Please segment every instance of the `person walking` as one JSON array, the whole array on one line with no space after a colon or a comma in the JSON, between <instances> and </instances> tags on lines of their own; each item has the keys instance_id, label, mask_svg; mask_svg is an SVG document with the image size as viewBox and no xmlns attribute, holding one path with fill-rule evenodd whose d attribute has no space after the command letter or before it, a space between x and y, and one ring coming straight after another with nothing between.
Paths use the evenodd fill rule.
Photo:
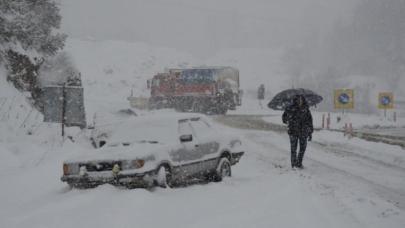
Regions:
<instances>
[{"instance_id":1,"label":"person walking","mask_svg":"<svg viewBox=\"0 0 405 228\"><path fill-rule=\"evenodd\" d=\"M312 140L313 126L313 122L311 113L308 105L304 96L300 95L293 96L293 101L291 105L286 108L282 116L282 120L284 124L288 124L288 133L290 138L291 152L291 164L292 168L296 167L299 168L303 168L302 163L307 144L307 140L310 141ZM297 157L297 152L298 142L300 147L299 152Z\"/></svg>"}]
</instances>

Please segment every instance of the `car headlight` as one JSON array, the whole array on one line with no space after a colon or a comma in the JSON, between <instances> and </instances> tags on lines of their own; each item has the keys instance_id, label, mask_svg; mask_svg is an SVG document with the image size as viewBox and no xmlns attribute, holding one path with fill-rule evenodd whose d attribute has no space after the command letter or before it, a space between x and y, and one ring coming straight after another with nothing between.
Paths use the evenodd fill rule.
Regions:
<instances>
[{"instance_id":1,"label":"car headlight","mask_svg":"<svg viewBox=\"0 0 405 228\"><path fill-rule=\"evenodd\" d=\"M145 163L145 160L141 159L135 159L137 160L126 161L122 163L122 168L123 170L130 169L139 169L143 167Z\"/></svg>"},{"instance_id":2,"label":"car headlight","mask_svg":"<svg viewBox=\"0 0 405 228\"><path fill-rule=\"evenodd\" d=\"M139 159L132 161L133 165L135 169L138 169L143 167L145 163L145 160Z\"/></svg>"},{"instance_id":3,"label":"car headlight","mask_svg":"<svg viewBox=\"0 0 405 228\"><path fill-rule=\"evenodd\" d=\"M79 168L78 164L72 163L63 163L63 175L69 175L78 174L79 172Z\"/></svg>"},{"instance_id":4,"label":"car headlight","mask_svg":"<svg viewBox=\"0 0 405 228\"><path fill-rule=\"evenodd\" d=\"M69 164L69 174L77 174L79 171L79 164L73 163L75 164Z\"/></svg>"},{"instance_id":5,"label":"car headlight","mask_svg":"<svg viewBox=\"0 0 405 228\"><path fill-rule=\"evenodd\" d=\"M120 172L121 169L119 165L118 164L114 164L113 169L112 167L112 172L115 176L116 175Z\"/></svg>"}]
</instances>

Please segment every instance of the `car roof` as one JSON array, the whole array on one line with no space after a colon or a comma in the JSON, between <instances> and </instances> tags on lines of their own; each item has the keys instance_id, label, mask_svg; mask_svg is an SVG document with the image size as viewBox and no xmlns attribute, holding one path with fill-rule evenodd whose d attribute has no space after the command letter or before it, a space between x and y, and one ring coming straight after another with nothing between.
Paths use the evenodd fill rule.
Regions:
<instances>
[{"instance_id":1,"label":"car roof","mask_svg":"<svg viewBox=\"0 0 405 228\"><path fill-rule=\"evenodd\" d=\"M104 133L108 135L107 143L110 144L139 141L140 140L166 142L178 142L178 123L190 120L196 120L201 118L206 119L204 115L199 114L179 113L165 113L163 114L151 114L132 118L129 120L103 126L97 129L100 133Z\"/></svg>"}]
</instances>

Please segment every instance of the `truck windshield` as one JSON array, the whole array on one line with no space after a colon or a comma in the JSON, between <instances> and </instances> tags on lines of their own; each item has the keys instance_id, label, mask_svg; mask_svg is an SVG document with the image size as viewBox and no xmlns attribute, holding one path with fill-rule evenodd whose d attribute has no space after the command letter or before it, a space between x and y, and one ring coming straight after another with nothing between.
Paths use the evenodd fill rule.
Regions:
<instances>
[{"instance_id":1,"label":"truck windshield","mask_svg":"<svg viewBox=\"0 0 405 228\"><path fill-rule=\"evenodd\" d=\"M205 83L203 84L213 83L214 81L214 70L212 69L186 69L181 72L181 79L180 81L185 84L198 84Z\"/></svg>"}]
</instances>

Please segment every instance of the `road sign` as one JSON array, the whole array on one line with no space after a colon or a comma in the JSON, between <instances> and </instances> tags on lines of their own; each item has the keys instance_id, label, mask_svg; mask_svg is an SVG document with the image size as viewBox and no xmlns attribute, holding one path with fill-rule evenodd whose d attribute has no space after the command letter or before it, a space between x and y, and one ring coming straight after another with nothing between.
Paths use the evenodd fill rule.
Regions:
<instances>
[{"instance_id":1,"label":"road sign","mask_svg":"<svg viewBox=\"0 0 405 228\"><path fill-rule=\"evenodd\" d=\"M352 89L336 89L334 92L334 103L335 109L353 109L354 107L354 90Z\"/></svg>"},{"instance_id":2,"label":"road sign","mask_svg":"<svg viewBox=\"0 0 405 228\"><path fill-rule=\"evenodd\" d=\"M48 86L42 88L42 103L44 107L44 122L62 123L67 126L78 126L84 128L86 125L85 113L83 97L83 87L67 86L66 87L60 86Z\"/></svg>"},{"instance_id":3,"label":"road sign","mask_svg":"<svg viewBox=\"0 0 405 228\"><path fill-rule=\"evenodd\" d=\"M380 92L378 96L378 108L381 109L393 109L394 107L394 100L393 93L391 92Z\"/></svg>"}]
</instances>

